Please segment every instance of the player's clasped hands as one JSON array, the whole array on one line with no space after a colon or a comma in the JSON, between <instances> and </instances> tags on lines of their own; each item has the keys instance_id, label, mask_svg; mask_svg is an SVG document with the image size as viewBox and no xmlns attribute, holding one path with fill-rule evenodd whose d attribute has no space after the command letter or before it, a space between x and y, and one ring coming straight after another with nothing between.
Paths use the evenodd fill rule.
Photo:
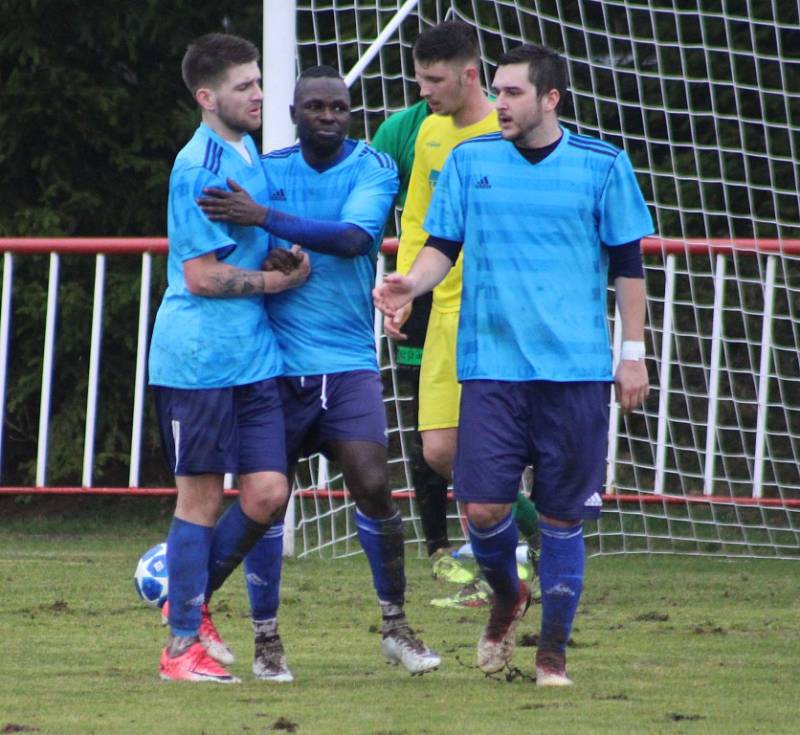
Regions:
<instances>
[{"instance_id":1,"label":"player's clasped hands","mask_svg":"<svg viewBox=\"0 0 800 735\"><path fill-rule=\"evenodd\" d=\"M271 250L261 266L263 271L278 271L289 278L289 288L294 288L305 282L310 274L310 261L308 256L298 244L294 244L291 249L279 248Z\"/></svg>"}]
</instances>

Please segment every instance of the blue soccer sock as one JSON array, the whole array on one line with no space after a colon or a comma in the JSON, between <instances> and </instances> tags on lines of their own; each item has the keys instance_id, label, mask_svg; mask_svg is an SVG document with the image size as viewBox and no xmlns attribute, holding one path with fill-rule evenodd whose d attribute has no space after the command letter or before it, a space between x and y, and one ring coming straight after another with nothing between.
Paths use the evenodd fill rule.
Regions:
<instances>
[{"instance_id":1,"label":"blue soccer sock","mask_svg":"<svg viewBox=\"0 0 800 735\"><path fill-rule=\"evenodd\" d=\"M214 526L208 565L208 582L206 590L206 600L210 599L212 593L219 589L235 568L242 562L243 558L264 533L269 526L252 520L243 511L240 504L237 500L230 505Z\"/></svg>"},{"instance_id":2,"label":"blue soccer sock","mask_svg":"<svg viewBox=\"0 0 800 735\"><path fill-rule=\"evenodd\" d=\"M201 621L201 611L208 575L208 563L212 534L212 528L185 521L174 517L167 538L167 561L169 585L168 599L169 603L169 623L172 635L182 637L197 636Z\"/></svg>"},{"instance_id":3,"label":"blue soccer sock","mask_svg":"<svg viewBox=\"0 0 800 735\"><path fill-rule=\"evenodd\" d=\"M519 594L519 580L516 559L516 549L518 541L518 530L510 512L500 522L490 527L478 529L468 520L468 531L473 552L483 575L497 597L516 598Z\"/></svg>"},{"instance_id":4,"label":"blue soccer sock","mask_svg":"<svg viewBox=\"0 0 800 735\"><path fill-rule=\"evenodd\" d=\"M244 560L244 568L253 621L265 621L276 618L280 600L280 584L281 580L284 525L281 520L272 524L251 549Z\"/></svg>"},{"instance_id":5,"label":"blue soccer sock","mask_svg":"<svg viewBox=\"0 0 800 735\"><path fill-rule=\"evenodd\" d=\"M553 651L563 654L567 645L583 587L585 553L582 523L566 528L555 527L540 520L541 548L539 571L542 596L542 614L540 639L538 645L540 651Z\"/></svg>"},{"instance_id":6,"label":"blue soccer sock","mask_svg":"<svg viewBox=\"0 0 800 735\"><path fill-rule=\"evenodd\" d=\"M358 536L371 568L375 590L381 602L403 606L406 582L404 571L404 541L402 519L399 511L392 517L385 519L373 519L356 510L356 521Z\"/></svg>"}]
</instances>

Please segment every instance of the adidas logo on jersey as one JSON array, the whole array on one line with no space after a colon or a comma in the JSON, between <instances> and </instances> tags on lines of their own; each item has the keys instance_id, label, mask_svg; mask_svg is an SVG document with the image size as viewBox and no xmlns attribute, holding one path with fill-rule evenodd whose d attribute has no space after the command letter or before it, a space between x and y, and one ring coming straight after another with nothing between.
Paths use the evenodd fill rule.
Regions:
<instances>
[{"instance_id":1,"label":"adidas logo on jersey","mask_svg":"<svg viewBox=\"0 0 800 735\"><path fill-rule=\"evenodd\" d=\"M590 496L584 505L590 507L598 507L602 506L602 499L599 493L596 492Z\"/></svg>"},{"instance_id":2,"label":"adidas logo on jersey","mask_svg":"<svg viewBox=\"0 0 800 735\"><path fill-rule=\"evenodd\" d=\"M475 188L482 189L488 189L492 188L487 176L482 176L476 183Z\"/></svg>"},{"instance_id":3,"label":"adidas logo on jersey","mask_svg":"<svg viewBox=\"0 0 800 735\"><path fill-rule=\"evenodd\" d=\"M269 198L273 201L287 201L286 196L284 191L282 188L275 191L271 192Z\"/></svg>"}]
</instances>

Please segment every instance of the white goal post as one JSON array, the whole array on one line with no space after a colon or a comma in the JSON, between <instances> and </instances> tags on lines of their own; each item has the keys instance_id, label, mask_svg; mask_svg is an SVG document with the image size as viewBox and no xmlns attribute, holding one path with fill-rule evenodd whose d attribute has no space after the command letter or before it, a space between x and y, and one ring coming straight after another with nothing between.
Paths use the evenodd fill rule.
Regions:
<instances>
[{"instance_id":1,"label":"white goal post","mask_svg":"<svg viewBox=\"0 0 800 735\"><path fill-rule=\"evenodd\" d=\"M420 30L449 17L473 24L480 38L485 83L500 52L526 40L558 48L568 61L571 95L562 119L571 128L626 148L652 211L658 234L644 245L648 300L648 365L654 389L643 410L625 419L613 411L605 510L587 534L591 553L660 552L790 558L800 555L800 313L800 84L797 4L761 0L733 5L707 0L684 4L669 0L432 0L417 2L379 0L298 0L293 17L298 69L317 63L331 64L348 76L354 101L353 135L371 138L383 118L417 100L410 49ZM304 464L299 483L291 543L295 554L337 556L359 552L351 506L340 476L316 457ZM421 536L405 450L407 435L391 346L378 334L391 428L391 484L408 521L410 543L420 543ZM271 12L292 5L280 0L265 0L265 80L269 92ZM271 100L266 101L284 117L288 100ZM267 128L274 114L265 111Z\"/></svg>"}]
</instances>

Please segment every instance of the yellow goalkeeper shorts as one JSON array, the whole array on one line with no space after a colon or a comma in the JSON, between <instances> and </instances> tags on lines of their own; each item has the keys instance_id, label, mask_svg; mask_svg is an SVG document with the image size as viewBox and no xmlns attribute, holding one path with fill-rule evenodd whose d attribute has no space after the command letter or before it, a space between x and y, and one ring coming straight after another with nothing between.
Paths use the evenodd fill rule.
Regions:
<instances>
[{"instance_id":1,"label":"yellow goalkeeper shorts","mask_svg":"<svg viewBox=\"0 0 800 735\"><path fill-rule=\"evenodd\" d=\"M420 369L419 396L419 431L454 428L458 427L461 387L457 380L456 367L456 344L459 312L440 312L433 306L430 315Z\"/></svg>"}]
</instances>

